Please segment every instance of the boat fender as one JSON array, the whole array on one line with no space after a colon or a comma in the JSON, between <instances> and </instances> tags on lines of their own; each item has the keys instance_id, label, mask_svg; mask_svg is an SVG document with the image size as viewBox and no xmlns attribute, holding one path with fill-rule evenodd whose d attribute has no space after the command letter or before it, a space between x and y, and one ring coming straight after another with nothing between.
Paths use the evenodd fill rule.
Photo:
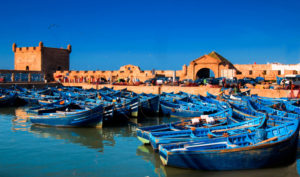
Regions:
<instances>
[{"instance_id":1,"label":"boat fender","mask_svg":"<svg viewBox=\"0 0 300 177\"><path fill-rule=\"evenodd\" d=\"M191 127L191 130L194 131L197 129L195 127Z\"/></svg>"},{"instance_id":2,"label":"boat fender","mask_svg":"<svg viewBox=\"0 0 300 177\"><path fill-rule=\"evenodd\" d=\"M172 112L175 112L175 110L176 109L172 108Z\"/></svg>"},{"instance_id":3,"label":"boat fender","mask_svg":"<svg viewBox=\"0 0 300 177\"><path fill-rule=\"evenodd\" d=\"M226 132L224 132L222 136L225 137L229 137L229 134Z\"/></svg>"},{"instance_id":4,"label":"boat fender","mask_svg":"<svg viewBox=\"0 0 300 177\"><path fill-rule=\"evenodd\" d=\"M192 124L199 124L200 122L201 121L197 118L194 118L190 121L192 121Z\"/></svg>"},{"instance_id":5,"label":"boat fender","mask_svg":"<svg viewBox=\"0 0 300 177\"><path fill-rule=\"evenodd\" d=\"M207 133L208 138L214 138L214 135L208 133L208 135Z\"/></svg>"},{"instance_id":6,"label":"boat fender","mask_svg":"<svg viewBox=\"0 0 300 177\"><path fill-rule=\"evenodd\" d=\"M208 115L200 115L202 116L199 118L204 119L206 120L207 117L208 119Z\"/></svg>"},{"instance_id":7,"label":"boat fender","mask_svg":"<svg viewBox=\"0 0 300 177\"><path fill-rule=\"evenodd\" d=\"M210 124L214 124L215 122L214 118L212 117L207 117L206 120L207 123Z\"/></svg>"}]
</instances>

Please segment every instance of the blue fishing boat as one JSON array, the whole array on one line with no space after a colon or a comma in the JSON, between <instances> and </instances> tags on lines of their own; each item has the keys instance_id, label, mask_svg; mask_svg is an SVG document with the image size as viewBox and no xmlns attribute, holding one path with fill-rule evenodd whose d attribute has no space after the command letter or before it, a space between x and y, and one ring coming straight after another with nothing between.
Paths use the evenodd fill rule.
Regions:
<instances>
[{"instance_id":1,"label":"blue fishing boat","mask_svg":"<svg viewBox=\"0 0 300 177\"><path fill-rule=\"evenodd\" d=\"M154 150L158 149L158 146L162 144L166 144L180 142L195 141L200 139L217 138L215 137L230 136L245 133L250 131L251 132L255 130L256 129L261 128L264 124L268 124L272 120L267 121L266 119L261 117L262 118L258 118L247 121L242 122L229 125L218 126L214 126L206 128L202 127L196 128L192 128L192 127L188 130L167 131L161 132L151 132L150 135L150 142Z\"/></svg>"},{"instance_id":2,"label":"blue fishing boat","mask_svg":"<svg viewBox=\"0 0 300 177\"><path fill-rule=\"evenodd\" d=\"M138 109L139 101L138 97L126 98L124 98L113 96L104 95L100 93L101 97L101 99L111 102L114 106L114 117L117 118L121 118L126 120L131 117L137 117L138 115Z\"/></svg>"},{"instance_id":3,"label":"blue fishing boat","mask_svg":"<svg viewBox=\"0 0 300 177\"><path fill-rule=\"evenodd\" d=\"M56 104L60 104L61 101L65 101L64 100L58 99L39 99L38 101L39 105L45 106L50 105Z\"/></svg>"},{"instance_id":4,"label":"blue fishing boat","mask_svg":"<svg viewBox=\"0 0 300 177\"><path fill-rule=\"evenodd\" d=\"M69 107L70 107L71 102L70 104L70 102L66 100L63 100L61 101L57 104L54 103L43 106L29 107L31 108L26 109L26 112L29 114L42 115L40 114L47 113L52 113L58 111L63 111Z\"/></svg>"},{"instance_id":5,"label":"blue fishing boat","mask_svg":"<svg viewBox=\"0 0 300 177\"><path fill-rule=\"evenodd\" d=\"M50 126L65 127L102 127L102 120L103 106L101 105L96 106L92 107L84 107L76 106L72 105L72 106L63 111L57 111L50 113L49 112L38 115L33 116L29 116L29 120L34 124Z\"/></svg>"},{"instance_id":6,"label":"blue fishing boat","mask_svg":"<svg viewBox=\"0 0 300 177\"><path fill-rule=\"evenodd\" d=\"M105 125L113 123L113 122L117 120L114 119L114 109L115 105L111 102L105 101L106 100L102 100L95 98L97 99L85 99L83 102L82 100L72 101L84 107L85 106L93 106L102 105L103 107L103 115L102 113L103 121L103 125Z\"/></svg>"},{"instance_id":7,"label":"blue fishing boat","mask_svg":"<svg viewBox=\"0 0 300 177\"><path fill-rule=\"evenodd\" d=\"M284 102L283 101L282 106L284 105L285 109L290 112L297 114L300 114L300 107L296 106L293 106L295 105L288 103L290 102Z\"/></svg>"},{"instance_id":8,"label":"blue fishing boat","mask_svg":"<svg viewBox=\"0 0 300 177\"><path fill-rule=\"evenodd\" d=\"M275 98L263 97L255 95L251 95L252 102L253 101L255 101L266 106L272 106L278 104L283 104L284 102L287 103L291 104L295 103L300 99L296 99L280 98Z\"/></svg>"},{"instance_id":9,"label":"blue fishing boat","mask_svg":"<svg viewBox=\"0 0 300 177\"><path fill-rule=\"evenodd\" d=\"M139 115L144 116L153 115L157 115L159 112L159 107L160 99L159 95L148 94L142 93L143 94L138 94L139 98Z\"/></svg>"},{"instance_id":10,"label":"blue fishing boat","mask_svg":"<svg viewBox=\"0 0 300 177\"><path fill-rule=\"evenodd\" d=\"M230 105L232 106L233 110L233 115L234 117L239 119L243 121L244 120L248 120L257 117L263 117L267 116L265 114L254 109L251 104L249 100L247 100L246 103L246 105L235 104L231 103Z\"/></svg>"},{"instance_id":11,"label":"blue fishing boat","mask_svg":"<svg viewBox=\"0 0 300 177\"><path fill-rule=\"evenodd\" d=\"M17 97L17 94L12 92L8 92L0 94L0 107L9 106L15 105Z\"/></svg>"},{"instance_id":12,"label":"blue fishing boat","mask_svg":"<svg viewBox=\"0 0 300 177\"><path fill-rule=\"evenodd\" d=\"M201 117L197 118L189 119L183 119L180 121L175 122L167 124L157 125L152 126L140 127L137 130L137 137L141 142L145 144L149 144L150 142L150 133L153 132L172 131L184 130L189 129L192 127L207 127L223 125L227 123L227 119L226 116L231 116L232 112L231 108L227 108L229 109L224 110L213 115L215 117L214 122L209 123L201 121L193 121L193 119L201 119Z\"/></svg>"},{"instance_id":13,"label":"blue fishing boat","mask_svg":"<svg viewBox=\"0 0 300 177\"><path fill-rule=\"evenodd\" d=\"M270 115L275 115L283 117L298 118L300 118L300 114L297 114L284 111L272 108L259 103L254 101L250 101L251 106L258 111L265 113L268 113Z\"/></svg>"},{"instance_id":14,"label":"blue fishing boat","mask_svg":"<svg viewBox=\"0 0 300 177\"><path fill-rule=\"evenodd\" d=\"M199 99L204 101L205 102L206 102L217 105L219 108L224 109L229 108L230 106L227 102L218 100L213 98L206 97L199 95L198 97Z\"/></svg>"},{"instance_id":15,"label":"blue fishing boat","mask_svg":"<svg viewBox=\"0 0 300 177\"><path fill-rule=\"evenodd\" d=\"M203 170L238 170L263 168L287 164L292 162L295 160L297 147L299 120L294 120L281 125L266 129L259 129L255 132L232 136L227 137L201 140L192 142L169 144L159 146L159 153L163 164L165 165L183 168L187 168Z\"/></svg>"},{"instance_id":16,"label":"blue fishing boat","mask_svg":"<svg viewBox=\"0 0 300 177\"><path fill-rule=\"evenodd\" d=\"M164 100L161 99L160 102L162 114L173 117L198 117L202 115L206 115L216 113L217 111L221 111L215 106L212 107L208 105L207 106L203 105L196 104L192 103L188 103L183 101L178 102L174 100L176 102L171 102Z\"/></svg>"},{"instance_id":17,"label":"blue fishing boat","mask_svg":"<svg viewBox=\"0 0 300 177\"><path fill-rule=\"evenodd\" d=\"M217 99L217 96L214 95L208 92L206 92L206 97L210 98Z\"/></svg>"}]
</instances>

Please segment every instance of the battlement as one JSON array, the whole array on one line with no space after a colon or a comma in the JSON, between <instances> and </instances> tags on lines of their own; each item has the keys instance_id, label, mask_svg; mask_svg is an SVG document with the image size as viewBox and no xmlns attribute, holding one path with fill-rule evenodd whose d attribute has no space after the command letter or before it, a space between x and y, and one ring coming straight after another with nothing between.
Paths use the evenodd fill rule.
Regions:
<instances>
[{"instance_id":1,"label":"battlement","mask_svg":"<svg viewBox=\"0 0 300 177\"><path fill-rule=\"evenodd\" d=\"M40 43L39 41L39 46L33 47L17 47L17 44L15 43L13 43L12 47L12 51L16 53L17 52L33 52L37 51L38 52L42 51L42 49L62 50L67 50L70 54L72 49L72 48L70 44L69 43L66 49L62 48L58 48L44 47L42 40Z\"/></svg>"},{"instance_id":2,"label":"battlement","mask_svg":"<svg viewBox=\"0 0 300 177\"><path fill-rule=\"evenodd\" d=\"M16 51L12 50L15 52L28 52L41 51L41 48L39 47L19 47L14 50Z\"/></svg>"}]
</instances>

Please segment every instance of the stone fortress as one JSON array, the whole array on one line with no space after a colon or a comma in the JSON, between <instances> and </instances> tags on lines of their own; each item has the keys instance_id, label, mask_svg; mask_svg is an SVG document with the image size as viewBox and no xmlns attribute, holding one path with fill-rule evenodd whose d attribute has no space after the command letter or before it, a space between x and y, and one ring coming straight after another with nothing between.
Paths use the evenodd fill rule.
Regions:
<instances>
[{"instance_id":1,"label":"stone fortress","mask_svg":"<svg viewBox=\"0 0 300 177\"><path fill-rule=\"evenodd\" d=\"M70 71L69 69L70 61L71 45L69 44L66 49L45 47L41 41L38 47L19 47L14 43L12 48L15 55L15 70L39 71L44 73L47 79L54 79L63 82L77 83L82 82L95 82L101 79L105 80L116 81L119 79L127 79L144 81L156 77L179 77L180 80L186 79L190 79L194 80L200 78L208 78L213 71L215 77L225 77L230 78L235 77L239 79L246 77L256 78L257 77L263 77L267 80L276 80L276 76L282 77L286 75L295 74L300 74L300 64L292 64L288 65L275 63L267 64L233 64L228 60L216 52L209 53L191 61L188 66L184 64L181 70L173 71L175 70L141 70L138 66L130 65L121 66L119 70L115 71Z\"/></svg>"},{"instance_id":2,"label":"stone fortress","mask_svg":"<svg viewBox=\"0 0 300 177\"><path fill-rule=\"evenodd\" d=\"M16 70L35 71L40 71L45 74L45 78L49 80L53 79L53 74L57 71L65 70L69 70L69 62L70 58L69 56L71 52L71 45L67 45L67 49L45 47L41 41L37 47L17 47L16 43L13 44L12 49L14 53L14 69Z\"/></svg>"}]
</instances>

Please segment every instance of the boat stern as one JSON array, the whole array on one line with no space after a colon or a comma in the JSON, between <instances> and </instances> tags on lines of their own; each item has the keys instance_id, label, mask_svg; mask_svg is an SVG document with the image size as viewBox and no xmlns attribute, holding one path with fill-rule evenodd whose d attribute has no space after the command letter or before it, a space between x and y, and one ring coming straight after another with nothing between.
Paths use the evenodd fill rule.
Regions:
<instances>
[{"instance_id":1,"label":"boat stern","mask_svg":"<svg viewBox=\"0 0 300 177\"><path fill-rule=\"evenodd\" d=\"M163 146L161 145L159 145L159 154L161 161L164 166L168 165L168 153L167 149L163 148Z\"/></svg>"}]
</instances>

